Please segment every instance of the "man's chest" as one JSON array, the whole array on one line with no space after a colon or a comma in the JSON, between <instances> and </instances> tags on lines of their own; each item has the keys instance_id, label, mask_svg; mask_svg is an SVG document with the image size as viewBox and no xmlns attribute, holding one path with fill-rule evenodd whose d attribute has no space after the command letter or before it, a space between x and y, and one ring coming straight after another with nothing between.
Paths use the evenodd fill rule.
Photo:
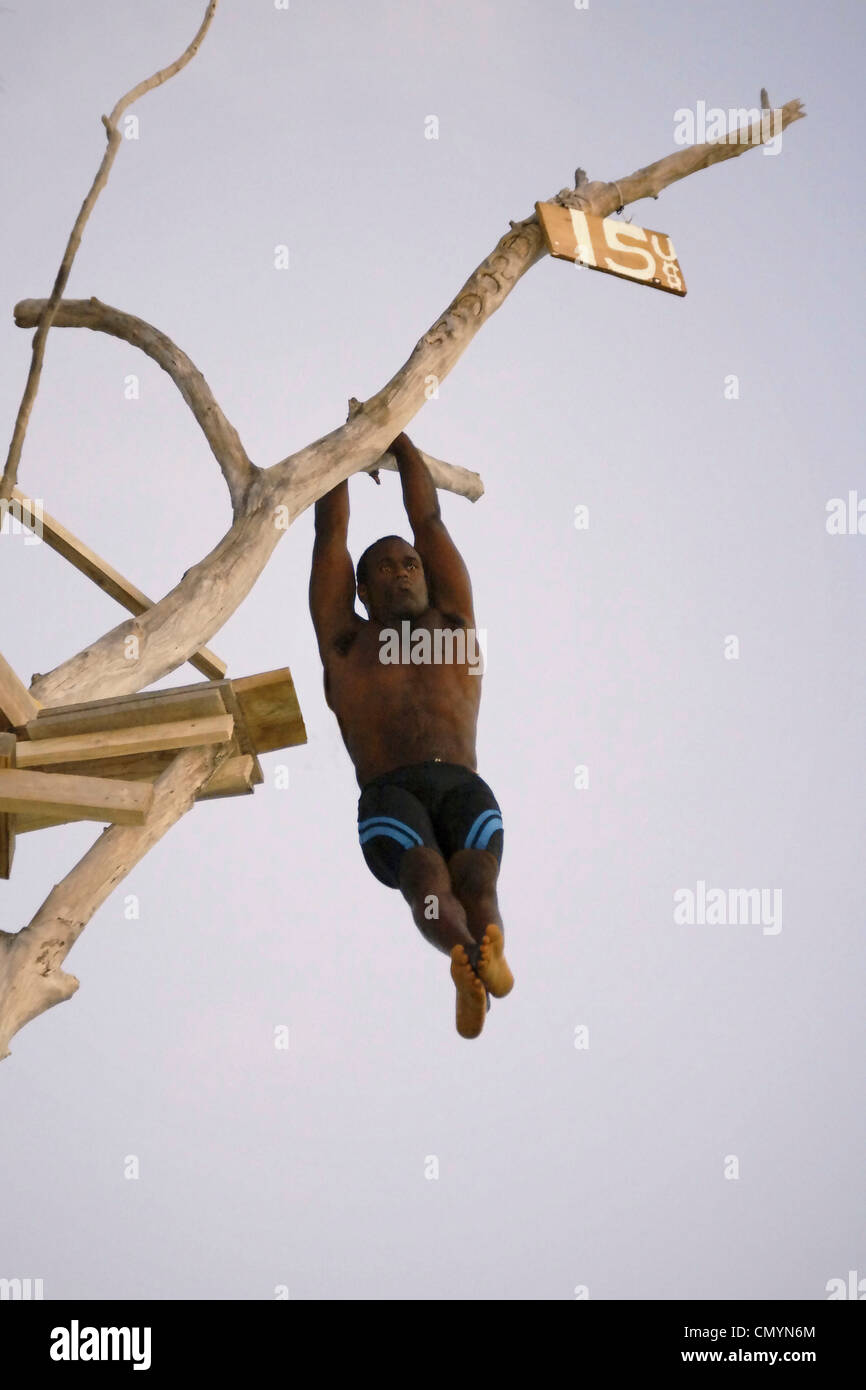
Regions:
<instances>
[{"instance_id":1,"label":"man's chest","mask_svg":"<svg viewBox=\"0 0 866 1390\"><path fill-rule=\"evenodd\" d=\"M336 643L325 664L325 687L332 707L344 698L417 691L420 696L449 689L478 693L478 682L483 670L483 656L477 632L432 609L420 619L399 619L390 627L368 624Z\"/></svg>"}]
</instances>

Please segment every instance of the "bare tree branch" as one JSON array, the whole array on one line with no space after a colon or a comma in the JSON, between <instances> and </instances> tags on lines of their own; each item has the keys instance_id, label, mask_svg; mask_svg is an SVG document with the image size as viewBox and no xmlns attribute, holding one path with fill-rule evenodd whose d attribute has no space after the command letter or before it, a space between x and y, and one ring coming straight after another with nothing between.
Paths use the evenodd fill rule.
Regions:
<instances>
[{"instance_id":1,"label":"bare tree branch","mask_svg":"<svg viewBox=\"0 0 866 1390\"><path fill-rule=\"evenodd\" d=\"M141 319L92 298L88 300L62 300L55 310L53 327L81 327L103 332L123 340L145 352L172 378L202 429L226 479L236 517L253 478L261 471L251 462L235 429L224 415L204 377L188 357L166 334ZM436 486L475 501L484 491L480 475L422 453ZM27 299L19 302L13 310L17 327L29 328L38 323L47 300ZM397 471L396 459L387 451L375 463L375 467Z\"/></svg>"},{"instance_id":2,"label":"bare tree branch","mask_svg":"<svg viewBox=\"0 0 866 1390\"><path fill-rule=\"evenodd\" d=\"M478 266L443 314L418 343L408 359L383 388L360 408L377 426L384 417L392 439L409 422L425 402L430 383L437 385L445 378L479 330L523 276L548 251L536 214L511 225L511 230L502 237L493 252ZM681 150L615 182L588 182L582 170L575 171L576 190L563 189L553 200L605 217L641 197L657 197L662 188L699 170L759 146L805 114L798 99L784 105L773 122L758 122L718 143L705 143ZM303 506L309 505L310 487L325 460L347 447L360 468L373 462L366 447L357 453L353 433L359 411L344 426L272 468L282 483L284 477L302 489ZM377 428L374 440L382 438Z\"/></svg>"},{"instance_id":3,"label":"bare tree branch","mask_svg":"<svg viewBox=\"0 0 866 1390\"><path fill-rule=\"evenodd\" d=\"M108 143L97 173L75 221L50 297L47 301L31 345L31 362L23 396L20 404L0 486L0 500L10 498L17 481L18 468L29 418L39 385L47 335L52 323L55 310L63 294L86 223L99 194L107 182L121 139L117 123L124 110L134 100L160 85L181 70L195 55L209 26L217 5L217 0L209 0L204 18L194 38L182 55L173 63L131 89L116 104L109 117L102 116Z\"/></svg>"},{"instance_id":4,"label":"bare tree branch","mask_svg":"<svg viewBox=\"0 0 866 1390\"><path fill-rule=\"evenodd\" d=\"M28 926L17 933L0 932L0 1060L7 1056L9 1040L28 1022L58 1002L67 1001L78 988L78 980L60 967L90 918L118 884L166 832L190 809L201 786L230 754L230 744L182 750L154 784L154 802L143 827L112 826L103 831L92 847L48 896Z\"/></svg>"},{"instance_id":5,"label":"bare tree branch","mask_svg":"<svg viewBox=\"0 0 866 1390\"><path fill-rule=\"evenodd\" d=\"M487 319L498 309L522 276L548 252L536 214L515 223L475 270L441 316L422 337L405 363L379 392L363 404L355 403L348 420L334 431L255 476L245 498L242 513L222 542L181 580L180 584L143 616L118 627L47 675L35 677L30 693L45 705L133 692L171 672L212 637L246 597L284 531L309 506L353 472L375 468L390 443L427 401L429 388L443 380ZM553 199L604 216L641 197L656 196L664 187L714 163L759 146L765 138L760 121L749 128L750 144L738 133L724 141L686 148L615 182L588 182L582 170L575 171L575 190L564 189ZM781 108L781 129L804 115L799 99ZM124 640L132 631L139 637L139 661L131 663L124 654Z\"/></svg>"},{"instance_id":6,"label":"bare tree branch","mask_svg":"<svg viewBox=\"0 0 866 1390\"><path fill-rule=\"evenodd\" d=\"M448 491L474 502L484 494L484 487L480 474L456 465L449 464L418 449L419 454L429 471L433 482L437 489ZM385 452L370 471L381 469L400 472L396 457L389 452Z\"/></svg>"},{"instance_id":7,"label":"bare tree branch","mask_svg":"<svg viewBox=\"0 0 866 1390\"><path fill-rule=\"evenodd\" d=\"M63 300L54 308L53 323L55 327L81 327L106 333L126 341L146 353L171 377L201 428L222 471L229 489L234 514L238 515L242 501L257 471L251 462L235 428L224 415L204 377L189 358L168 336L141 319L92 298L88 300ZM47 304L46 300L28 299L16 304L14 312L16 326L24 328L32 327L39 322Z\"/></svg>"},{"instance_id":8,"label":"bare tree branch","mask_svg":"<svg viewBox=\"0 0 866 1390\"><path fill-rule=\"evenodd\" d=\"M795 121L806 116L801 100L795 99L782 106L770 121L767 116L744 129L731 132L723 139L687 147L614 182L584 182L576 177L576 190L563 189L553 201L604 217L631 203L647 197L657 198L662 190L677 181L721 161L734 157L768 142ZM766 93L762 90L762 104Z\"/></svg>"},{"instance_id":9,"label":"bare tree branch","mask_svg":"<svg viewBox=\"0 0 866 1390\"><path fill-rule=\"evenodd\" d=\"M328 467L326 491L344 477L372 465L386 447L426 403L431 386L438 388L485 321L497 310L525 272L548 252L535 213L520 223L513 223L491 252L473 272L446 309L416 345L406 362L381 390L358 408L344 425L268 470L280 490L289 488L294 516L320 497L317 480L325 463ZM354 467L332 473L333 462L349 451Z\"/></svg>"}]
</instances>

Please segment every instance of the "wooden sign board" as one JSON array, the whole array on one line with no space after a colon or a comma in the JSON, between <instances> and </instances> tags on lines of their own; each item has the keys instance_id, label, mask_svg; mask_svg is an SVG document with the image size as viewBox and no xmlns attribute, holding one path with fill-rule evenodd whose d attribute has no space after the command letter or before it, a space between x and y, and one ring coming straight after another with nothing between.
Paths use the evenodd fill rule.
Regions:
<instances>
[{"instance_id":1,"label":"wooden sign board","mask_svg":"<svg viewBox=\"0 0 866 1390\"><path fill-rule=\"evenodd\" d=\"M666 235L611 218L603 218L556 204L538 202L535 206L551 255L681 296L686 295L686 287L671 239Z\"/></svg>"}]
</instances>

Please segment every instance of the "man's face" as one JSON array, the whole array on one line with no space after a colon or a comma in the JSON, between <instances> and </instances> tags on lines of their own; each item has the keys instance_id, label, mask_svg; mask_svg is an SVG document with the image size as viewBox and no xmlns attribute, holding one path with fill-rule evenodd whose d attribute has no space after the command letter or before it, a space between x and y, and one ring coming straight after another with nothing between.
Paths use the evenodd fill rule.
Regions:
<instances>
[{"instance_id":1,"label":"man's face","mask_svg":"<svg viewBox=\"0 0 866 1390\"><path fill-rule=\"evenodd\" d=\"M359 595L366 604L372 617L381 620L417 617L429 607L429 596L421 559L416 550L404 542L388 541L375 548L367 560L367 583L359 587Z\"/></svg>"}]
</instances>

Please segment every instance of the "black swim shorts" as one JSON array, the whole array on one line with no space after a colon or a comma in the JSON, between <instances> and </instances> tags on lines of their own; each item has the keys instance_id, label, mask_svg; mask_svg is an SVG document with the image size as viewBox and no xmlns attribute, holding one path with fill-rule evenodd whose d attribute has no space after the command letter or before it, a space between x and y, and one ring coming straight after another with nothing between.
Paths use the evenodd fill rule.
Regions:
<instances>
[{"instance_id":1,"label":"black swim shorts","mask_svg":"<svg viewBox=\"0 0 866 1390\"><path fill-rule=\"evenodd\" d=\"M364 785L358 803L358 834L364 858L373 875L387 887L399 888L399 865L405 851L418 845L437 849L447 861L460 848L488 849L501 863L504 833L500 808L489 785L466 766L431 760L391 770Z\"/></svg>"}]
</instances>

